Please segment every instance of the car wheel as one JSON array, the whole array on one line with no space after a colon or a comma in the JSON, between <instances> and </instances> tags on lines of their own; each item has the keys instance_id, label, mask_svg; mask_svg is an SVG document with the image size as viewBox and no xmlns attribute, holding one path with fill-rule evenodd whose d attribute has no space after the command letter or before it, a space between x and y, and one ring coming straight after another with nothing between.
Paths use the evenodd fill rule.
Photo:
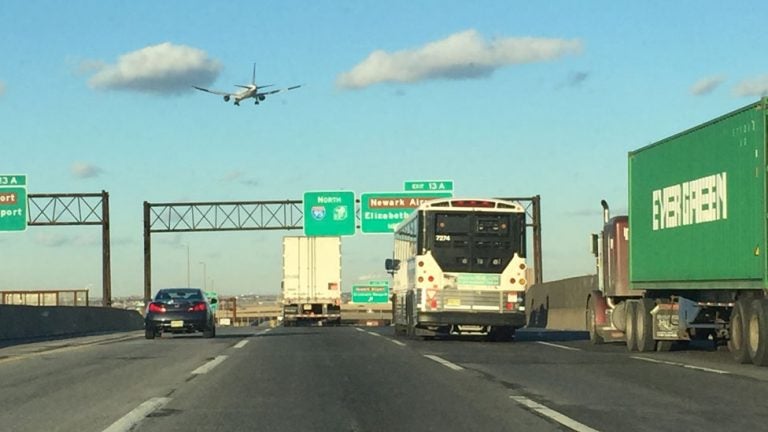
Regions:
<instances>
[{"instance_id":1,"label":"car wheel","mask_svg":"<svg viewBox=\"0 0 768 432\"><path fill-rule=\"evenodd\" d=\"M156 335L156 333L154 329L152 328L146 328L145 331L145 338L149 340L154 339Z\"/></svg>"},{"instance_id":2,"label":"car wheel","mask_svg":"<svg viewBox=\"0 0 768 432\"><path fill-rule=\"evenodd\" d=\"M210 326L212 327L209 327L203 331L203 337L206 338L214 338L215 336L215 326Z\"/></svg>"}]
</instances>

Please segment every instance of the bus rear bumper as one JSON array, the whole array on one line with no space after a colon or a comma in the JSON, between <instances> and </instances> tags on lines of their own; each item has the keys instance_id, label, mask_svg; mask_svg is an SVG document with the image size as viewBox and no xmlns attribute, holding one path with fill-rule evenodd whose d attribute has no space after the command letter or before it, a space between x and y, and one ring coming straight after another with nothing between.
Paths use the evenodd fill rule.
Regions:
<instances>
[{"instance_id":1,"label":"bus rear bumper","mask_svg":"<svg viewBox=\"0 0 768 432\"><path fill-rule=\"evenodd\" d=\"M417 318L419 326L469 325L488 326L511 326L517 328L525 327L526 322L525 311L512 311L503 313L493 312L419 312Z\"/></svg>"}]
</instances>

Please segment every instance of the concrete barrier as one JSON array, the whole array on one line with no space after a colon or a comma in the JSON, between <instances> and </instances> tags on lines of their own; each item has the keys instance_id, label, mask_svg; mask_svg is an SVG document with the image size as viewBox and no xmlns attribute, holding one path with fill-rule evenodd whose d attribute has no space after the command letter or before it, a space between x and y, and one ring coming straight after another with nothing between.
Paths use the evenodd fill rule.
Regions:
<instances>
[{"instance_id":1,"label":"concrete barrier","mask_svg":"<svg viewBox=\"0 0 768 432\"><path fill-rule=\"evenodd\" d=\"M587 275L533 285L528 290L526 294L526 316L527 326L531 328L542 328L558 330L571 330L582 331L586 330L586 300L590 292L597 289L597 275Z\"/></svg>"},{"instance_id":2,"label":"concrete barrier","mask_svg":"<svg viewBox=\"0 0 768 432\"><path fill-rule=\"evenodd\" d=\"M52 338L114 332L139 330L143 329L143 318L137 311L99 307L40 306L0 305L0 340L14 340Z\"/></svg>"}]
</instances>

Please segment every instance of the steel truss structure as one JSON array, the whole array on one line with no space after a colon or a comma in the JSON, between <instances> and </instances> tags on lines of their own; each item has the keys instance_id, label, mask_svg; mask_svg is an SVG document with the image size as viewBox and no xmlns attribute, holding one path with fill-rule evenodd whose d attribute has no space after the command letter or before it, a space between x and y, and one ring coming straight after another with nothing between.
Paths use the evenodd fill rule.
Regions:
<instances>
[{"instance_id":1,"label":"steel truss structure","mask_svg":"<svg viewBox=\"0 0 768 432\"><path fill-rule=\"evenodd\" d=\"M144 220L144 300L147 304L151 299L151 233L269 230L303 230L303 200L285 200L281 201L194 202L184 203L154 203L144 202L143 208ZM526 226L533 230L534 284L542 282L540 195L530 197L500 199L520 202L526 210ZM359 220L359 206L356 210L356 215Z\"/></svg>"},{"instance_id":2,"label":"steel truss structure","mask_svg":"<svg viewBox=\"0 0 768 432\"><path fill-rule=\"evenodd\" d=\"M109 194L105 191L96 193L28 194L28 226L59 226L98 225L102 226L102 286L103 306L110 307L112 303L111 288L111 276L109 202Z\"/></svg>"},{"instance_id":3,"label":"steel truss structure","mask_svg":"<svg viewBox=\"0 0 768 432\"><path fill-rule=\"evenodd\" d=\"M144 299L147 304L151 298L151 233L264 230L303 230L303 200L285 200L283 201L244 201L230 202L144 203Z\"/></svg>"}]
</instances>

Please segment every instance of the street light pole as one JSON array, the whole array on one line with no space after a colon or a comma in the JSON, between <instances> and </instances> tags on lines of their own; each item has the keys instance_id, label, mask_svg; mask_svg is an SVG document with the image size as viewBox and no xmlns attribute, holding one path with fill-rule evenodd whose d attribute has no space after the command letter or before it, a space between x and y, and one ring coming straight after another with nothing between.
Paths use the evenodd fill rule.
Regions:
<instances>
[{"instance_id":1,"label":"street light pole","mask_svg":"<svg viewBox=\"0 0 768 432\"><path fill-rule=\"evenodd\" d=\"M203 265L203 277L204 287L204 291L207 291L207 278L206 267L206 263L201 261L202 262L198 262Z\"/></svg>"},{"instance_id":2,"label":"street light pole","mask_svg":"<svg viewBox=\"0 0 768 432\"><path fill-rule=\"evenodd\" d=\"M187 252L187 282L186 287L191 287L190 282L190 248L189 244L182 244L182 246L186 246Z\"/></svg>"}]
</instances>

